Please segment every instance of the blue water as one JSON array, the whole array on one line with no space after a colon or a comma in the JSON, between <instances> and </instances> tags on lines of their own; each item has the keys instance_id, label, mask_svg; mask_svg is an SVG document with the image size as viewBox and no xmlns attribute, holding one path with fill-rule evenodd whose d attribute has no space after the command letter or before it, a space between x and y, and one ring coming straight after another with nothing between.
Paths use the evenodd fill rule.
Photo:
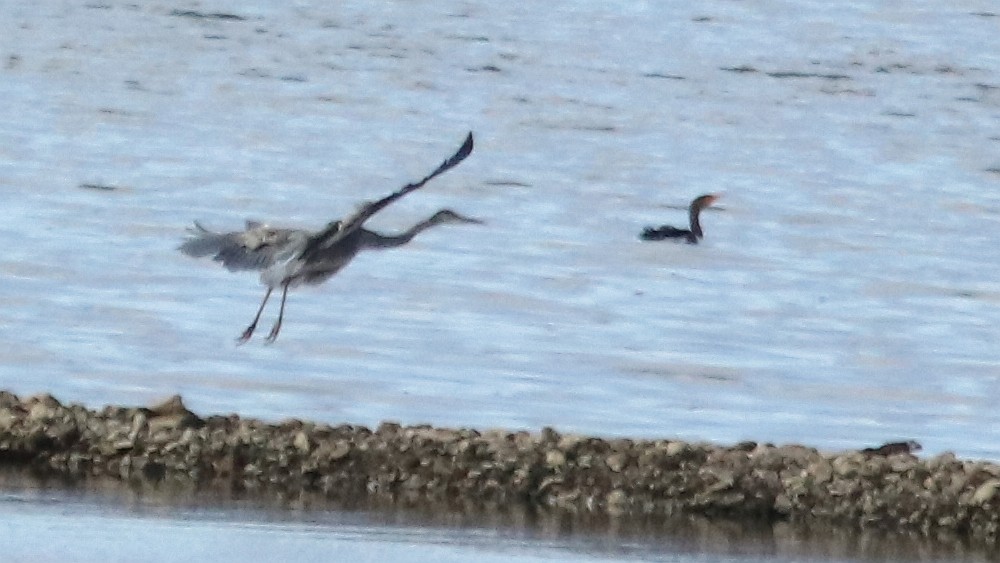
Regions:
<instances>
[{"instance_id":1,"label":"blue water","mask_svg":"<svg viewBox=\"0 0 1000 563\"><path fill-rule=\"evenodd\" d=\"M695 521L666 524L656 533L649 524L616 520L589 525L569 518L524 513L469 515L439 511L403 511L325 510L303 507L293 500L281 509L254 502L171 496L150 489L145 492L95 488L69 491L4 477L0 503L5 561L179 561L202 560L222 561L269 560L321 561L338 560L367 561L652 561L686 563L705 561L738 563L814 561L992 561L987 549L965 549L879 532L858 537L847 532L826 530L813 534L786 525L742 531L736 523Z\"/></svg>"},{"instance_id":2,"label":"blue water","mask_svg":"<svg viewBox=\"0 0 1000 563\"><path fill-rule=\"evenodd\" d=\"M993 48L999 18L989 2L912 2L897 7L878 2L652 3L553 2L517 7L485 2L313 3L68 3L12 0L0 5L0 204L7 212L0 228L0 384L20 394L44 392L96 407L108 403L147 404L178 392L196 412L373 424L385 419L455 426L541 428L597 434L808 443L828 450L869 446L896 439L917 439L929 455L948 450L970 457L1000 460L1000 419L994 406L1000 387L1000 156L1000 50ZM457 147L468 129L476 132L477 150L462 165L372 219L370 228L399 231L444 206L484 219L487 225L439 226L401 250L361 256L328 283L292 293L278 343L234 346L264 293L253 274L236 275L174 251L191 220L231 230L250 218L313 229L426 174ZM683 224L688 200L707 191L724 195L703 218L707 236L699 246L640 243L635 235L647 224ZM187 17L177 11L237 14L242 20ZM261 321L265 335L275 311Z\"/></svg>"}]
</instances>

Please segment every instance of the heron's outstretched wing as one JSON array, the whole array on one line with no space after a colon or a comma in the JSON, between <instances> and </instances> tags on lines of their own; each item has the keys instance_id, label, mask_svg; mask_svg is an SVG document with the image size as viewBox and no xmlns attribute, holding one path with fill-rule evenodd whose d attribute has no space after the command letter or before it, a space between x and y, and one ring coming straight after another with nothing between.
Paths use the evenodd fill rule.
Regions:
<instances>
[{"instance_id":1,"label":"heron's outstretched wing","mask_svg":"<svg viewBox=\"0 0 1000 563\"><path fill-rule=\"evenodd\" d=\"M338 222L332 223L325 229L317 233L311 237L302 253L303 258L307 258L321 248L329 248L344 238L358 230L369 218L384 208L407 194L420 188L432 179L459 164L472 152L474 145L472 132L470 132L461 146L456 153L444 161L437 169L421 180L407 185L395 192L377 201L364 203L351 215Z\"/></svg>"},{"instance_id":2,"label":"heron's outstretched wing","mask_svg":"<svg viewBox=\"0 0 1000 563\"><path fill-rule=\"evenodd\" d=\"M248 229L241 231L218 233L207 229L195 221L194 227L189 229L189 237L178 249L184 253L195 258L212 256L213 260L222 263L229 271L262 270L268 268L276 262L285 259L303 246L310 233L300 230L271 228L258 223L248 223Z\"/></svg>"}]
</instances>

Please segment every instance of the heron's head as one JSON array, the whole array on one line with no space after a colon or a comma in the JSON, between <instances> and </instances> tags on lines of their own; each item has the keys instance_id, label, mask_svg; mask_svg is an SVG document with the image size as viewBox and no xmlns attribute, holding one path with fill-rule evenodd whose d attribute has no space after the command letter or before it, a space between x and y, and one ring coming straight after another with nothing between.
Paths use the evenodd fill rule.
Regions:
<instances>
[{"instance_id":1,"label":"heron's head","mask_svg":"<svg viewBox=\"0 0 1000 563\"><path fill-rule=\"evenodd\" d=\"M429 221L434 224L457 223L485 224L482 220L465 216L449 209L442 209L432 216Z\"/></svg>"}]
</instances>

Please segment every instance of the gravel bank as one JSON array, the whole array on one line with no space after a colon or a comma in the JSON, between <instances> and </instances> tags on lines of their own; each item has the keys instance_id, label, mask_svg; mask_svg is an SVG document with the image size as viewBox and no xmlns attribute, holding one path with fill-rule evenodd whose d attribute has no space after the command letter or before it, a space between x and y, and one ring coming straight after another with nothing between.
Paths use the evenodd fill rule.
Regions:
<instances>
[{"instance_id":1,"label":"gravel bank","mask_svg":"<svg viewBox=\"0 0 1000 563\"><path fill-rule=\"evenodd\" d=\"M669 440L606 439L565 434L546 428L539 433L439 428L383 423L375 430L353 425L334 426L297 421L270 424L233 415L200 417L185 409L179 396L151 408L109 406L97 411L78 405L63 405L47 394L24 399L0 390L0 465L77 478L104 477L148 483L166 481L248 492L259 491L296 497L308 494L335 500L367 499L407 504L440 503L493 507L520 502L573 513L648 516L696 515L744 520L787 521L961 536L996 544L1000 538L1000 464L959 460L950 454L918 460L904 443L883 449L825 454L804 446L778 446L748 442L729 447Z\"/></svg>"}]
</instances>

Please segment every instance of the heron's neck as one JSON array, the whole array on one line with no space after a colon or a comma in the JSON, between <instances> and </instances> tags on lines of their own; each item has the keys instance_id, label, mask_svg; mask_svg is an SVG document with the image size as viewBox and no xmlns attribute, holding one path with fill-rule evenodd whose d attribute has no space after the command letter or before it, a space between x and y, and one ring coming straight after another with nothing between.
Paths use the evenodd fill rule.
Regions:
<instances>
[{"instance_id":1,"label":"heron's neck","mask_svg":"<svg viewBox=\"0 0 1000 563\"><path fill-rule=\"evenodd\" d=\"M372 233L368 246L374 248L393 248L405 245L420 233L439 223L435 219L429 218L413 226L407 230L397 235L384 235L376 233Z\"/></svg>"}]
</instances>

